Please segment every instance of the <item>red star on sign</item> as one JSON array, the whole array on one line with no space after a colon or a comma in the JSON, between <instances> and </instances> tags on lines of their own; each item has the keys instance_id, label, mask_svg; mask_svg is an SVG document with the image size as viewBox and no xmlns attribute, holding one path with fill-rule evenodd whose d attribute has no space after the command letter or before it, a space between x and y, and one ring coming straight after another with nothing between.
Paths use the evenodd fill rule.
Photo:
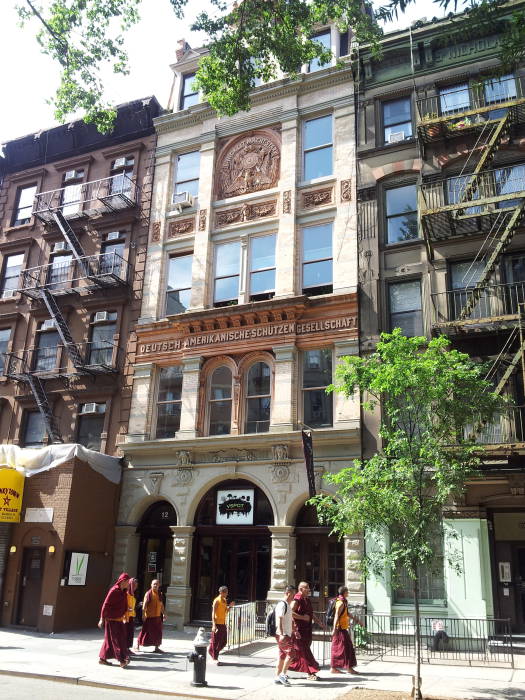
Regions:
<instances>
[{"instance_id":1,"label":"red star on sign","mask_svg":"<svg viewBox=\"0 0 525 700\"><path fill-rule=\"evenodd\" d=\"M6 496L3 498L4 502L4 506L9 506L10 504L10 497Z\"/></svg>"}]
</instances>

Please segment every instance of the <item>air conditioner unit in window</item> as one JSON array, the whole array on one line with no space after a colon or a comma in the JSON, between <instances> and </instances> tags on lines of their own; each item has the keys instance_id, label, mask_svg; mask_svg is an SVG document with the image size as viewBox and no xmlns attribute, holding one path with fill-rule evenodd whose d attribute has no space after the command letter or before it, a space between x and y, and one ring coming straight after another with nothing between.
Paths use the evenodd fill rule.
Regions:
<instances>
[{"instance_id":1,"label":"air conditioner unit in window","mask_svg":"<svg viewBox=\"0 0 525 700\"><path fill-rule=\"evenodd\" d=\"M393 132L389 134L389 143L395 143L400 142L405 140L405 134L404 130L399 132Z\"/></svg>"},{"instance_id":2,"label":"air conditioner unit in window","mask_svg":"<svg viewBox=\"0 0 525 700\"><path fill-rule=\"evenodd\" d=\"M42 324L41 329L44 330L54 329L56 328L56 324L54 319L46 319Z\"/></svg>"},{"instance_id":3,"label":"air conditioner unit in window","mask_svg":"<svg viewBox=\"0 0 525 700\"><path fill-rule=\"evenodd\" d=\"M112 232L107 233L106 238L107 241L116 240L122 237L120 231L114 231Z\"/></svg>"},{"instance_id":4,"label":"air conditioner unit in window","mask_svg":"<svg viewBox=\"0 0 525 700\"><path fill-rule=\"evenodd\" d=\"M54 244L53 248L53 252L65 251L70 250L68 243L65 241L59 241Z\"/></svg>"},{"instance_id":5,"label":"air conditioner unit in window","mask_svg":"<svg viewBox=\"0 0 525 700\"><path fill-rule=\"evenodd\" d=\"M114 161L113 165L113 169L121 168L126 166L126 158L124 157L119 157Z\"/></svg>"},{"instance_id":6,"label":"air conditioner unit in window","mask_svg":"<svg viewBox=\"0 0 525 700\"><path fill-rule=\"evenodd\" d=\"M87 403L82 405L81 408L80 413L82 414L97 413L97 408L98 404L93 402L94 403Z\"/></svg>"},{"instance_id":7,"label":"air conditioner unit in window","mask_svg":"<svg viewBox=\"0 0 525 700\"><path fill-rule=\"evenodd\" d=\"M95 313L94 320L95 322L99 322L106 321L109 319L109 315L107 311L100 311Z\"/></svg>"},{"instance_id":8,"label":"air conditioner unit in window","mask_svg":"<svg viewBox=\"0 0 525 700\"><path fill-rule=\"evenodd\" d=\"M71 171L66 171L64 175L64 181L66 181L79 178L83 176L84 171L82 170L69 170Z\"/></svg>"},{"instance_id":9,"label":"air conditioner unit in window","mask_svg":"<svg viewBox=\"0 0 525 700\"><path fill-rule=\"evenodd\" d=\"M2 293L2 299L6 299L14 297L16 295L17 291L16 289L7 289L9 290L4 290Z\"/></svg>"},{"instance_id":10,"label":"air conditioner unit in window","mask_svg":"<svg viewBox=\"0 0 525 700\"><path fill-rule=\"evenodd\" d=\"M173 197L173 203L181 212L183 208L190 208L194 207L194 197L187 192L181 192L179 193L175 193Z\"/></svg>"}]
</instances>

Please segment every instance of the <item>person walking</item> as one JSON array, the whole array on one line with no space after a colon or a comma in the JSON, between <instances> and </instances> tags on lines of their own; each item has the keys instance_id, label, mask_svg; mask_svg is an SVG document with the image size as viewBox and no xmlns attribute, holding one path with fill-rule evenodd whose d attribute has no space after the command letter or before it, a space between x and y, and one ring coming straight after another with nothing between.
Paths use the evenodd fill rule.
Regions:
<instances>
[{"instance_id":1,"label":"person walking","mask_svg":"<svg viewBox=\"0 0 525 700\"><path fill-rule=\"evenodd\" d=\"M290 585L285 588L283 599L277 603L275 610L276 634L276 638L278 646L278 659L276 669L276 676L274 682L286 686L290 686L287 674L288 667L295 658L295 653L293 645L293 623L292 610L291 606L296 588Z\"/></svg>"},{"instance_id":2,"label":"person walking","mask_svg":"<svg viewBox=\"0 0 525 700\"><path fill-rule=\"evenodd\" d=\"M341 674L345 669L348 673L358 675L358 673L354 668L357 664L356 656L349 629L351 620L359 623L358 619L349 613L347 600L348 594L348 588L342 585L338 590L338 596L335 603L334 621L332 632L331 657L331 673L336 674Z\"/></svg>"},{"instance_id":3,"label":"person walking","mask_svg":"<svg viewBox=\"0 0 525 700\"><path fill-rule=\"evenodd\" d=\"M126 633L128 654L133 656L134 652L132 651L135 626L136 609L136 602L135 593L138 583L136 578L130 578L127 593L127 605L128 603L126 618Z\"/></svg>"},{"instance_id":4,"label":"person walking","mask_svg":"<svg viewBox=\"0 0 525 700\"><path fill-rule=\"evenodd\" d=\"M130 578L128 573L121 573L114 585L110 588L102 605L98 627L104 630L104 640L99 653L99 663L103 665L113 665L107 660L114 658L118 661L121 667L125 668L129 663L129 655L127 649L127 644L125 620L128 606L126 590L128 586Z\"/></svg>"},{"instance_id":5,"label":"person walking","mask_svg":"<svg viewBox=\"0 0 525 700\"><path fill-rule=\"evenodd\" d=\"M213 600L212 607L212 631L209 648L208 652L216 664L221 665L218 658L220 652L226 646L227 640L227 635L226 618L229 611L234 605L234 601L227 603L228 589L225 585L219 588L219 595Z\"/></svg>"},{"instance_id":6,"label":"person walking","mask_svg":"<svg viewBox=\"0 0 525 700\"><path fill-rule=\"evenodd\" d=\"M154 646L154 653L164 653L160 648L160 644L162 643L163 623L166 619L164 604L160 590L160 583L158 579L152 580L150 589L146 592L143 603L142 612L143 623L142 628L137 640L136 651L140 651L140 646Z\"/></svg>"},{"instance_id":7,"label":"person walking","mask_svg":"<svg viewBox=\"0 0 525 700\"><path fill-rule=\"evenodd\" d=\"M295 630L293 636L293 647L297 658L290 664L289 669L291 671L307 673L307 680L319 681L317 674L320 668L311 651L312 635L312 629L314 618L318 624L324 627L323 623L315 617L310 599L309 600L310 588L308 583L303 581L299 583L298 590L293 599L292 604L292 614L295 626Z\"/></svg>"}]
</instances>

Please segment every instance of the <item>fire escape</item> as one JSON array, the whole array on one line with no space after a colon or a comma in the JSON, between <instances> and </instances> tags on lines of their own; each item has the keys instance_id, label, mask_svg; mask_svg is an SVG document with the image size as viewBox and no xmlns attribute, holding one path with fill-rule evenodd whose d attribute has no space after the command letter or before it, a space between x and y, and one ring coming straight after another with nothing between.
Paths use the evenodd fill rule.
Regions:
<instances>
[{"instance_id":1,"label":"fire escape","mask_svg":"<svg viewBox=\"0 0 525 700\"><path fill-rule=\"evenodd\" d=\"M459 174L446 178L424 178L418 189L418 206L420 226L430 260L434 260L436 249L446 243L477 235L481 240L477 255L456 288L432 294L433 310L433 330L455 336L484 332L507 332L506 341L489 374L499 394L503 391L520 364L525 378L525 346L523 332L525 317L525 281L497 283L494 278L504 254L514 236L525 222L525 164L512 165L493 163L499 151L517 135L525 123L525 84L522 78L492 79L468 88L468 96L465 85L456 91L450 90L417 99L417 132L423 154L432 147L433 155L456 150L452 144L462 144L456 149L463 151L468 142L467 157ZM522 417L520 413L520 441L525 442ZM488 100L486 85L495 85Z\"/></svg>"},{"instance_id":2,"label":"fire escape","mask_svg":"<svg viewBox=\"0 0 525 700\"><path fill-rule=\"evenodd\" d=\"M32 213L47 227L55 227L60 231L71 257L60 269L53 263L21 271L18 292L44 305L50 316L49 327L55 329L62 343L46 355L39 347L26 348L22 351L6 353L4 374L8 377L29 387L42 417L50 441L56 443L62 440L46 391L46 381L57 379L68 381L71 377L81 375L91 377L118 373L118 348L111 341L78 343L73 338L58 301L63 295L104 293L107 289L127 287L131 279L130 265L115 252L87 256L70 224L70 220L98 218L105 213L113 213L137 207L140 199L138 186L127 176L119 175L80 185L78 202L63 204L65 188L37 194Z\"/></svg>"}]
</instances>

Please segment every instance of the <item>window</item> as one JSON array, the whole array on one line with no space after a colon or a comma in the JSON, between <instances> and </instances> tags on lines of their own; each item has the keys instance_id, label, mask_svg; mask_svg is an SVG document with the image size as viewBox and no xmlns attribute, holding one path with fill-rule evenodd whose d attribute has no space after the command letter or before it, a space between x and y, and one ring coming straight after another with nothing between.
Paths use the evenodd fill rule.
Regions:
<instances>
[{"instance_id":1,"label":"window","mask_svg":"<svg viewBox=\"0 0 525 700\"><path fill-rule=\"evenodd\" d=\"M133 182L131 178L133 173L135 160L133 156L119 158L112 162L111 169L110 194L129 194L131 191Z\"/></svg>"},{"instance_id":2,"label":"window","mask_svg":"<svg viewBox=\"0 0 525 700\"><path fill-rule=\"evenodd\" d=\"M309 180L325 176L332 175L333 170L332 155L333 148L332 141L332 116L328 115L315 119L309 120L304 123L303 137L304 141L304 179Z\"/></svg>"},{"instance_id":3,"label":"window","mask_svg":"<svg viewBox=\"0 0 525 700\"><path fill-rule=\"evenodd\" d=\"M326 387L332 383L332 351L329 347L325 349L310 350L303 352L303 366L302 370L303 378L303 423L312 428L332 427L333 423L333 404L332 395L326 393Z\"/></svg>"},{"instance_id":4,"label":"window","mask_svg":"<svg viewBox=\"0 0 525 700\"><path fill-rule=\"evenodd\" d=\"M238 302L239 291L240 251L240 241L233 242L216 245L215 270L214 297L214 306L225 306Z\"/></svg>"},{"instance_id":5,"label":"window","mask_svg":"<svg viewBox=\"0 0 525 700\"><path fill-rule=\"evenodd\" d=\"M213 371L210 383L209 408L209 435L219 435L230 434L231 428L232 400L232 374L230 370L227 366L220 366Z\"/></svg>"},{"instance_id":6,"label":"window","mask_svg":"<svg viewBox=\"0 0 525 700\"><path fill-rule=\"evenodd\" d=\"M18 189L15 209L13 214L12 225L18 226L30 223L34 201L37 189L37 185L30 185Z\"/></svg>"},{"instance_id":7,"label":"window","mask_svg":"<svg viewBox=\"0 0 525 700\"><path fill-rule=\"evenodd\" d=\"M67 286L70 279L70 274L72 266L72 253L65 253L67 254L53 255L47 273L47 284L49 288L56 289L63 289Z\"/></svg>"},{"instance_id":8,"label":"window","mask_svg":"<svg viewBox=\"0 0 525 700\"><path fill-rule=\"evenodd\" d=\"M77 442L88 449L99 451L101 447L102 433L104 429L106 403L87 403L80 405L78 423Z\"/></svg>"},{"instance_id":9,"label":"window","mask_svg":"<svg viewBox=\"0 0 525 700\"><path fill-rule=\"evenodd\" d=\"M518 192L523 192L525 189L525 165L515 165L507 167L501 168L494 171L496 186L496 195L499 196L511 194ZM497 203L497 208L505 208L518 206L522 199L508 199Z\"/></svg>"},{"instance_id":10,"label":"window","mask_svg":"<svg viewBox=\"0 0 525 700\"><path fill-rule=\"evenodd\" d=\"M194 197L198 197L199 188L200 152L199 150L191 152L177 155L176 160L176 172L174 194L174 203L178 203L177 195L188 193Z\"/></svg>"},{"instance_id":11,"label":"window","mask_svg":"<svg viewBox=\"0 0 525 700\"><path fill-rule=\"evenodd\" d=\"M416 193L416 184L412 184L389 189L385 192L386 206L387 232L387 242L390 244L414 239L418 238L417 206Z\"/></svg>"},{"instance_id":12,"label":"window","mask_svg":"<svg viewBox=\"0 0 525 700\"><path fill-rule=\"evenodd\" d=\"M506 102L515 99L517 95L516 88L516 83L513 75L507 75L487 80L484 84L484 95L485 103L488 105ZM507 110L504 107L503 109L491 110L488 114L488 119L498 119L504 116Z\"/></svg>"},{"instance_id":13,"label":"window","mask_svg":"<svg viewBox=\"0 0 525 700\"><path fill-rule=\"evenodd\" d=\"M64 179L64 183L66 183L62 191L62 212L64 216L70 216L79 212L82 199L84 170L79 170L77 171L71 171L65 174Z\"/></svg>"},{"instance_id":14,"label":"window","mask_svg":"<svg viewBox=\"0 0 525 700\"><path fill-rule=\"evenodd\" d=\"M14 295L19 286L19 279L24 259L24 253L7 256L4 260L4 265L2 277L0 284L0 294L1 298L10 298Z\"/></svg>"},{"instance_id":15,"label":"window","mask_svg":"<svg viewBox=\"0 0 525 700\"><path fill-rule=\"evenodd\" d=\"M182 389L183 375L181 366L176 366L161 368L159 378L159 385L157 403L157 415L156 438L173 438L180 427L180 423L182 399Z\"/></svg>"},{"instance_id":16,"label":"window","mask_svg":"<svg viewBox=\"0 0 525 700\"><path fill-rule=\"evenodd\" d=\"M383 113L384 143L386 144L399 142L411 138L413 133L412 128L411 105L410 97L394 100L383 103Z\"/></svg>"},{"instance_id":17,"label":"window","mask_svg":"<svg viewBox=\"0 0 525 700\"><path fill-rule=\"evenodd\" d=\"M439 534L434 537L432 546L433 554L433 560L431 564L419 567L419 574L420 596L421 602L425 604L443 604L446 599L446 594L444 572L443 535ZM393 592L394 603L402 604L407 603L413 603L414 599L414 583L412 578L408 574L405 569L398 567L396 574L397 574L398 585Z\"/></svg>"},{"instance_id":18,"label":"window","mask_svg":"<svg viewBox=\"0 0 525 700\"><path fill-rule=\"evenodd\" d=\"M452 318L457 319L470 297L468 292L476 286L482 275L486 265L480 260L474 261L470 260L466 261L453 262L450 264L451 300L451 306ZM469 318L481 318L487 315L487 311L490 307L491 301L491 297L490 292L480 294L479 299L469 315Z\"/></svg>"},{"instance_id":19,"label":"window","mask_svg":"<svg viewBox=\"0 0 525 700\"><path fill-rule=\"evenodd\" d=\"M99 270L100 274L104 274L113 275L122 279L127 279L126 272L124 265L124 259L125 242L123 234L118 233L122 237L118 240L114 239L107 239L102 243Z\"/></svg>"},{"instance_id":20,"label":"window","mask_svg":"<svg viewBox=\"0 0 525 700\"><path fill-rule=\"evenodd\" d=\"M170 257L168 265L168 278L166 308L166 315L178 314L183 312L190 306L192 271L193 254Z\"/></svg>"},{"instance_id":21,"label":"window","mask_svg":"<svg viewBox=\"0 0 525 700\"><path fill-rule=\"evenodd\" d=\"M258 362L250 367L246 377L246 405L245 428L245 433L253 433L268 432L270 424L271 390L271 375L270 368L265 362Z\"/></svg>"},{"instance_id":22,"label":"window","mask_svg":"<svg viewBox=\"0 0 525 700\"><path fill-rule=\"evenodd\" d=\"M303 228L303 280L302 284L303 292L310 295L328 293L332 292L332 223Z\"/></svg>"},{"instance_id":23,"label":"window","mask_svg":"<svg viewBox=\"0 0 525 700\"><path fill-rule=\"evenodd\" d=\"M90 341L88 351L88 364L93 365L111 367L113 362L114 338L116 331L117 312L105 311L94 313L92 321Z\"/></svg>"},{"instance_id":24,"label":"window","mask_svg":"<svg viewBox=\"0 0 525 700\"><path fill-rule=\"evenodd\" d=\"M446 193L447 197L447 201L449 204L472 200L479 199L481 195L480 188L468 188L472 181L471 175L460 175L449 178L445 181L447 189ZM475 214L481 212L481 207L475 206L462 209L460 213L465 214Z\"/></svg>"},{"instance_id":25,"label":"window","mask_svg":"<svg viewBox=\"0 0 525 700\"><path fill-rule=\"evenodd\" d=\"M270 236L253 237L250 241L250 279L249 283L250 295L250 301L254 301L268 299L274 297L275 287L275 253L276 235L268 235Z\"/></svg>"},{"instance_id":26,"label":"window","mask_svg":"<svg viewBox=\"0 0 525 700\"><path fill-rule=\"evenodd\" d=\"M25 418L23 442L23 446L27 448L38 448L44 446L44 442L46 434L45 422L40 411L33 411L25 413Z\"/></svg>"},{"instance_id":27,"label":"window","mask_svg":"<svg viewBox=\"0 0 525 700\"><path fill-rule=\"evenodd\" d=\"M182 76L182 84L180 102L180 109L183 110L188 108L198 103L199 101L199 92L193 86L196 73L191 73Z\"/></svg>"},{"instance_id":28,"label":"window","mask_svg":"<svg viewBox=\"0 0 525 700\"><path fill-rule=\"evenodd\" d=\"M57 368L58 353L58 348L60 340L60 336L56 330L48 329L42 324L37 334L37 345L34 351L33 366L33 371L44 372L53 370Z\"/></svg>"},{"instance_id":29,"label":"window","mask_svg":"<svg viewBox=\"0 0 525 700\"><path fill-rule=\"evenodd\" d=\"M11 333L11 329L0 329L0 374L3 374L5 360L4 355L7 351Z\"/></svg>"},{"instance_id":30,"label":"window","mask_svg":"<svg viewBox=\"0 0 525 700\"><path fill-rule=\"evenodd\" d=\"M312 37L312 40L322 45L326 49L331 49L331 35L330 28L324 31L319 33ZM324 67L330 63L323 63L322 65L317 57L310 61L308 69L309 72L314 72Z\"/></svg>"},{"instance_id":31,"label":"window","mask_svg":"<svg viewBox=\"0 0 525 700\"><path fill-rule=\"evenodd\" d=\"M423 335L421 288L419 280L389 284L390 329L400 328L405 336L410 337Z\"/></svg>"},{"instance_id":32,"label":"window","mask_svg":"<svg viewBox=\"0 0 525 700\"><path fill-rule=\"evenodd\" d=\"M454 114L469 109L470 105L470 96L468 83L461 84L439 89L439 98L441 113L443 115Z\"/></svg>"}]
</instances>

